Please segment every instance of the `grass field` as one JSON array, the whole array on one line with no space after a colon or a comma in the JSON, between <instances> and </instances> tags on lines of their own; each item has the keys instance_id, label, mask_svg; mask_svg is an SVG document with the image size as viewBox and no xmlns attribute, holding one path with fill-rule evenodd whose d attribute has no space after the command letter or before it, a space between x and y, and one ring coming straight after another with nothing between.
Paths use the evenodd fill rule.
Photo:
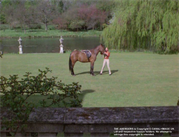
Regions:
<instances>
[{"instance_id":1,"label":"grass field","mask_svg":"<svg viewBox=\"0 0 179 137\"><path fill-rule=\"evenodd\" d=\"M176 106L178 101L179 79L179 55L161 55L150 53L141 53L137 52L131 53L116 53L112 52L110 59L110 67L112 71L112 75L109 77L107 67L105 67L103 75L99 75L99 72L102 66L103 58L104 57L99 54L94 66L95 76L91 76L89 73L90 67L90 63L83 63L77 62L74 69L77 76L71 76L68 67L68 62L70 53L61 54L55 53L33 54L24 54L20 55L16 54L4 54L2 60L0 57L0 67L1 75L8 76L13 74L17 74L21 77L27 72L32 72L35 76L38 72L38 69L45 69L46 66L52 70L49 76L57 76L59 81L60 80L66 83L77 82L82 85L82 95L83 101L82 103L83 107L116 107L139 106ZM36 101L40 97L32 98L32 101Z\"/></svg>"},{"instance_id":2,"label":"grass field","mask_svg":"<svg viewBox=\"0 0 179 137\"><path fill-rule=\"evenodd\" d=\"M15 37L19 37L19 36L23 38L24 37L49 37L70 36L70 37L73 36L77 37L92 36L98 36L100 35L102 31L91 30L87 31L76 31L78 32L73 31L57 30L50 30L46 31L42 29L40 29L32 30L33 29L26 30L25 34L23 30L13 30L7 29L5 30L0 30L0 37L5 37L10 38Z\"/></svg>"}]
</instances>

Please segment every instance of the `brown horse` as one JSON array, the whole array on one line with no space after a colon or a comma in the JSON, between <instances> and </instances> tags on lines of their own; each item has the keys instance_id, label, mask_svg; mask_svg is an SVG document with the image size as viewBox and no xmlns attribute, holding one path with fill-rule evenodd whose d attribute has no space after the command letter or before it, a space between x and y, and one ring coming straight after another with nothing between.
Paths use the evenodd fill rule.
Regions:
<instances>
[{"instance_id":1,"label":"brown horse","mask_svg":"<svg viewBox=\"0 0 179 137\"><path fill-rule=\"evenodd\" d=\"M93 49L89 50L91 54L90 57L87 57L86 53L82 51L76 50L75 50L70 54L69 61L69 70L71 71L71 75L75 75L74 72L74 70L73 69L76 62L79 61L83 63L89 62L91 63L90 70L90 74L93 75L94 75L93 68L94 70L94 63L96 59L99 52L101 53L101 55L104 53L105 49L104 45L100 44L100 45Z\"/></svg>"}]
</instances>

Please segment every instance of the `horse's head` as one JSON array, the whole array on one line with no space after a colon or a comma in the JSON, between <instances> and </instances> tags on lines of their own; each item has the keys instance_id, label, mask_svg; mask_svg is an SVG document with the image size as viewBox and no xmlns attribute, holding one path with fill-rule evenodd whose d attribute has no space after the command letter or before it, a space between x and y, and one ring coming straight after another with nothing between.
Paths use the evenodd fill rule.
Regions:
<instances>
[{"instance_id":1,"label":"horse's head","mask_svg":"<svg viewBox=\"0 0 179 137\"><path fill-rule=\"evenodd\" d=\"M101 55L103 55L105 51L105 46L102 44L100 44L99 47L99 51Z\"/></svg>"}]
</instances>

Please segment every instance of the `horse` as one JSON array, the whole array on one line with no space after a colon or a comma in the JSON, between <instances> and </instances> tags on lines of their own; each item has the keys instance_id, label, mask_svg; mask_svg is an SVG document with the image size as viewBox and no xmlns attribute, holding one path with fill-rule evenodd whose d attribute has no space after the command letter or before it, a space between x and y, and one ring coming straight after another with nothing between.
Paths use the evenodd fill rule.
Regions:
<instances>
[{"instance_id":1,"label":"horse","mask_svg":"<svg viewBox=\"0 0 179 137\"><path fill-rule=\"evenodd\" d=\"M73 69L76 62L79 61L83 63L91 62L89 63L91 63L90 66L90 74L94 76L94 72L93 71L94 67L94 63L96 60L98 54L100 51L101 56L102 54L103 56L105 49L104 45L100 44L100 45L93 49L89 50L90 54L91 52L90 57L87 57L87 56L84 51L75 50L71 52L69 59L69 70L71 71L71 75L73 75L74 77L75 73L74 75L74 71Z\"/></svg>"}]
</instances>

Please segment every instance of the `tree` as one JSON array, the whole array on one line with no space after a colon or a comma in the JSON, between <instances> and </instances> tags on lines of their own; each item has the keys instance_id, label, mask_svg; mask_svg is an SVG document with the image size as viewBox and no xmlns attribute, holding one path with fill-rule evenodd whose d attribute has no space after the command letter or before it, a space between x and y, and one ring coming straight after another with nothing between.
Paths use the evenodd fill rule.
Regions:
<instances>
[{"instance_id":1,"label":"tree","mask_svg":"<svg viewBox=\"0 0 179 137\"><path fill-rule=\"evenodd\" d=\"M101 10L97 9L96 4L93 4L89 6L87 5L82 5L78 10L78 14L80 18L81 19L85 21L87 29L95 29L95 27L101 27L103 23L105 23L107 17L106 12L105 12Z\"/></svg>"},{"instance_id":2,"label":"tree","mask_svg":"<svg viewBox=\"0 0 179 137\"><path fill-rule=\"evenodd\" d=\"M103 3L96 1L84 0L86 1L76 0L71 1L69 0L41 0L43 1L35 0L26 0L22 1L18 0L3 0L0 4L0 22L1 24L5 23L9 24L12 28L23 28L25 33L25 28L39 28L39 25L44 24L45 28L46 32L48 29L48 25L54 21L54 24L58 24L58 28L64 29L75 30L82 30L97 29L102 30L103 26L107 23L111 16L110 12L114 4L114 0L108 1L109 0L104 0Z\"/></svg>"},{"instance_id":3,"label":"tree","mask_svg":"<svg viewBox=\"0 0 179 137\"><path fill-rule=\"evenodd\" d=\"M102 24L106 22L107 16L106 12L103 11L98 9L97 8L95 4L90 5L84 4L79 5L75 6L72 7L62 14L62 15L53 21L61 28L67 27L67 29L75 30L84 29L94 29L99 28L97 29L102 29Z\"/></svg>"},{"instance_id":4,"label":"tree","mask_svg":"<svg viewBox=\"0 0 179 137\"><path fill-rule=\"evenodd\" d=\"M16 2L11 0L7 1L8 0L4 0L2 3L2 8L1 8L6 21L13 27L15 27L19 25L20 25L20 27L24 29L24 33L25 31L26 26L30 26L32 24L37 23L37 18L35 12L35 7L36 9L35 4L36 4L34 0L33 2L31 1L16 1Z\"/></svg>"},{"instance_id":5,"label":"tree","mask_svg":"<svg viewBox=\"0 0 179 137\"><path fill-rule=\"evenodd\" d=\"M64 16L60 16L52 21L54 22L52 23L56 24L58 29L67 29L68 28L67 25L67 21L62 17Z\"/></svg>"},{"instance_id":6,"label":"tree","mask_svg":"<svg viewBox=\"0 0 179 137\"><path fill-rule=\"evenodd\" d=\"M3 12L3 7L1 1L0 3L0 24L5 24L6 23L5 14Z\"/></svg>"},{"instance_id":7,"label":"tree","mask_svg":"<svg viewBox=\"0 0 179 137\"><path fill-rule=\"evenodd\" d=\"M0 24L5 24L6 22L5 15L4 14L0 14Z\"/></svg>"},{"instance_id":8,"label":"tree","mask_svg":"<svg viewBox=\"0 0 179 137\"><path fill-rule=\"evenodd\" d=\"M68 29L73 30L77 30L77 31L81 29L82 29L85 24L84 20L80 19L78 13L78 7L74 7L69 9L67 10L69 11L67 11L62 15L66 22L66 27L67 25Z\"/></svg>"},{"instance_id":9,"label":"tree","mask_svg":"<svg viewBox=\"0 0 179 137\"><path fill-rule=\"evenodd\" d=\"M178 23L179 17L179 2L174 0L152 0L154 1L148 0L121 0L116 2L116 8L114 12L115 14L115 18L112 24L109 25L103 32L102 37L106 45L112 48L117 49L124 49L133 50L141 48L144 49L152 49L159 53L171 53L178 52L178 47L179 21Z\"/></svg>"},{"instance_id":10,"label":"tree","mask_svg":"<svg viewBox=\"0 0 179 137\"><path fill-rule=\"evenodd\" d=\"M2 19L1 22L5 22L10 24L10 26L13 26L14 21L15 23L15 18L14 17L15 13L13 12L14 8L12 5L13 5L11 1L5 0L1 2L1 11L0 15L1 13L1 18L4 17L3 21Z\"/></svg>"},{"instance_id":11,"label":"tree","mask_svg":"<svg viewBox=\"0 0 179 137\"><path fill-rule=\"evenodd\" d=\"M53 19L55 14L54 5L49 2L51 1L42 0L44 1L38 1L39 3L37 4L36 11L38 18L39 22L43 23L44 25L45 23L45 28L46 32L48 30L48 26L49 22L51 22Z\"/></svg>"},{"instance_id":12,"label":"tree","mask_svg":"<svg viewBox=\"0 0 179 137\"><path fill-rule=\"evenodd\" d=\"M56 1L58 0L51 0L51 1L55 8L58 14L59 12L60 14L64 12L64 2L61 0Z\"/></svg>"},{"instance_id":13,"label":"tree","mask_svg":"<svg viewBox=\"0 0 179 137\"><path fill-rule=\"evenodd\" d=\"M21 3L21 5L20 3L14 11L15 11L15 17L17 21L18 19L18 21L22 27L24 31L25 34L26 30L26 26L30 26L32 23L33 25L36 20L37 19L33 16L35 15L34 12L34 7L29 5L28 6L24 4L26 3Z\"/></svg>"}]
</instances>

